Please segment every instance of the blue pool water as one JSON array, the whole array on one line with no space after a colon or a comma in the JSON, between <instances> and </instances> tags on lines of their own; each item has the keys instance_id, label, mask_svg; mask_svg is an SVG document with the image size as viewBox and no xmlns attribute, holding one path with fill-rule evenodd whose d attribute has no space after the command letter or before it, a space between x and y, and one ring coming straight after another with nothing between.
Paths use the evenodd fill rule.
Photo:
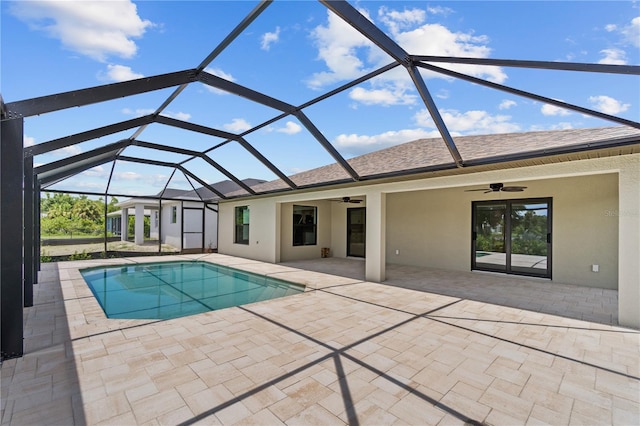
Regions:
<instances>
[{"instance_id":1,"label":"blue pool water","mask_svg":"<svg viewBox=\"0 0 640 426\"><path fill-rule=\"evenodd\" d=\"M169 262L89 268L80 271L108 318L135 319L169 319L296 294L304 291L304 286L294 284L264 276L244 272L206 262L192 261Z\"/></svg>"}]
</instances>

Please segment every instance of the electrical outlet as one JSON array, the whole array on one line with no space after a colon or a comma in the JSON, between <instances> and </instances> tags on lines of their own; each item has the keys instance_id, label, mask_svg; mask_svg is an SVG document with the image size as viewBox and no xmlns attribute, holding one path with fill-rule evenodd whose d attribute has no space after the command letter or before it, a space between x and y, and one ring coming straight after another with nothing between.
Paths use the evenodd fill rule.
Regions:
<instances>
[{"instance_id":1,"label":"electrical outlet","mask_svg":"<svg viewBox=\"0 0 640 426\"><path fill-rule=\"evenodd\" d=\"M599 272L599 265L595 264L593 264L592 267L592 272L597 272L595 273Z\"/></svg>"}]
</instances>

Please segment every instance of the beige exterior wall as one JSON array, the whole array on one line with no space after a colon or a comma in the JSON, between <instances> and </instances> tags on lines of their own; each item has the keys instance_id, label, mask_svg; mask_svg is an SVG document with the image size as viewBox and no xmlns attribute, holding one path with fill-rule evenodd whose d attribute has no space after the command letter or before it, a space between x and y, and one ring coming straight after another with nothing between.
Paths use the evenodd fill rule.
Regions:
<instances>
[{"instance_id":1,"label":"beige exterior wall","mask_svg":"<svg viewBox=\"0 0 640 426\"><path fill-rule=\"evenodd\" d=\"M318 258L321 254L321 248L326 247L331 248L332 225L331 202L323 200L321 201L308 201L296 203L283 203L281 206L281 234L280 261L300 260ZM293 246L293 205L313 206L317 207L317 245Z\"/></svg>"},{"instance_id":2,"label":"beige exterior wall","mask_svg":"<svg viewBox=\"0 0 640 426\"><path fill-rule=\"evenodd\" d=\"M280 262L279 251L277 247L280 243L280 237L279 208L274 199L259 199L244 200L227 203L220 203L219 208L219 227L218 242L220 253L268 262ZM234 239L235 219L234 210L236 206L248 206L250 217L249 244L235 244Z\"/></svg>"},{"instance_id":3,"label":"beige exterior wall","mask_svg":"<svg viewBox=\"0 0 640 426\"><path fill-rule=\"evenodd\" d=\"M383 281L385 263L409 264L435 268L469 271L471 261L471 201L501 198L521 198L553 197L553 243L552 266L553 281L593 287L619 289L619 320L621 325L640 327L640 154L634 154L455 175L358 186L347 186L309 192L301 192L220 203L219 253L272 262L295 259L301 256L320 257L320 249L327 240L333 257L346 257L346 208L352 205L327 201L334 198L364 196L375 202L369 209L387 205L384 213L371 218L385 217L382 227L379 222L375 233L385 245L381 253L378 247L367 241L366 271L374 271ZM322 242L315 250L294 252L290 246L290 207L293 203L308 204L312 202L324 203L319 220ZM249 245L233 244L233 207L247 204L251 210L251 240ZM525 193L483 194L464 190L487 185L492 182L528 186ZM599 272L591 272L594 264L599 265ZM331 214L328 220L322 218L328 210Z\"/></svg>"},{"instance_id":4,"label":"beige exterior wall","mask_svg":"<svg viewBox=\"0 0 640 426\"><path fill-rule=\"evenodd\" d=\"M617 289L618 219L610 213L616 210L618 203L618 185L617 174L598 175L540 180L511 184L527 186L526 191L521 193L498 193L466 192L461 188L409 192L389 194L387 198L387 245L386 258L388 263L418 265L433 268L468 271L471 265L471 201L525 198L552 197L552 273L554 281L601 288ZM599 273L592 272L592 264L599 265Z\"/></svg>"}]
</instances>

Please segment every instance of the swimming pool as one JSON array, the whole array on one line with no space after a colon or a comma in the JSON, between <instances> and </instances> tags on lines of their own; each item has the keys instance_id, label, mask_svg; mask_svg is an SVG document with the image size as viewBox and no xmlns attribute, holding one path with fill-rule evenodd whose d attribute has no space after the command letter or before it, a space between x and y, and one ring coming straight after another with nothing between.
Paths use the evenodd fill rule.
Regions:
<instances>
[{"instance_id":1,"label":"swimming pool","mask_svg":"<svg viewBox=\"0 0 640 426\"><path fill-rule=\"evenodd\" d=\"M241 271L207 262L197 261L174 261L169 262L87 268L80 271L108 318L133 319L169 319L296 294L304 291L304 286L268 277Z\"/></svg>"}]
</instances>

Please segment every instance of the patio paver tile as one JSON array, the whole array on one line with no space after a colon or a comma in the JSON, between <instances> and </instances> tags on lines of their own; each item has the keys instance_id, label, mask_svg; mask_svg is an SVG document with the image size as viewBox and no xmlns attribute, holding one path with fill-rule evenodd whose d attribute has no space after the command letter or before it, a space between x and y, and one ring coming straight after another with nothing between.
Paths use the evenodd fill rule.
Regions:
<instances>
[{"instance_id":1,"label":"patio paver tile","mask_svg":"<svg viewBox=\"0 0 640 426\"><path fill-rule=\"evenodd\" d=\"M344 259L296 263L300 266L342 265L336 269L352 275L352 279L302 269L289 265L275 265L212 254L203 258L306 281L315 287L295 296L165 321L107 319L75 268L103 263L99 260L47 264L34 291L36 306L25 309L25 357L2 362L2 425L53 422L69 424L174 424L199 418L194 424L296 424L303 422L338 424L356 420L361 424L462 424L469 419L494 424L636 424L640 422L640 332L616 326L611 309L617 302L617 292L518 279L513 280L489 274L454 273L388 265L388 282L381 284L363 282L364 264ZM127 259L106 259L104 263L125 264ZM191 259L204 256L182 255L171 259ZM583 320L595 314L597 323Z\"/></svg>"}]
</instances>

